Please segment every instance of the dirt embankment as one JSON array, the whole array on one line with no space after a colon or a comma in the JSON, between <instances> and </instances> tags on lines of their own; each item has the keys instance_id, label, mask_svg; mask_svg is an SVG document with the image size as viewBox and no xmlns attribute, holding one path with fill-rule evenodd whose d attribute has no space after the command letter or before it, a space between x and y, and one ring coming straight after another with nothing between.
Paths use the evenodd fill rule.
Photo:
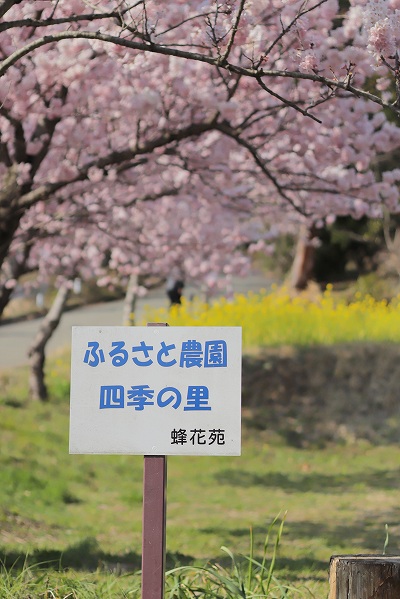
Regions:
<instances>
[{"instance_id":1,"label":"dirt embankment","mask_svg":"<svg viewBox=\"0 0 400 599\"><path fill-rule=\"evenodd\" d=\"M382 344L349 344L344 345L303 348L284 347L280 348L265 348L255 355L245 355L243 363L243 394L244 420L251 427L281 434L289 443L299 446L321 445L331 442L347 442L362 438L374 443L398 443L400 439L400 345Z\"/></svg>"}]
</instances>

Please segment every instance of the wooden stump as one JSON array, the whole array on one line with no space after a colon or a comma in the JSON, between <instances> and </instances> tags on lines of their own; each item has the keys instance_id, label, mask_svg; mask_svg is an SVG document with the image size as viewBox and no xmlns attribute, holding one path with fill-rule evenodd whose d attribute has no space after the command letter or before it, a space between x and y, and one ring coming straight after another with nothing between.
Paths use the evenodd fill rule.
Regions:
<instances>
[{"instance_id":1,"label":"wooden stump","mask_svg":"<svg viewBox=\"0 0 400 599\"><path fill-rule=\"evenodd\" d=\"M329 599L400 599L400 556L376 555L350 555L346 556L332 556L330 563L330 590Z\"/></svg>"}]
</instances>

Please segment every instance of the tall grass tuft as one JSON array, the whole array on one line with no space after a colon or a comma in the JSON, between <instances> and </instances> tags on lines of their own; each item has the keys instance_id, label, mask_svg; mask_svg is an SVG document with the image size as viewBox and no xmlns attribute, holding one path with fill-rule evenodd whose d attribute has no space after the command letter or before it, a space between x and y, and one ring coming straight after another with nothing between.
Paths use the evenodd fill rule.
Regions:
<instances>
[{"instance_id":1,"label":"tall grass tuft","mask_svg":"<svg viewBox=\"0 0 400 599\"><path fill-rule=\"evenodd\" d=\"M82 579L74 572L70 570L63 572L54 569L54 563L43 563L30 565L26 562L21 570L15 567L8 569L1 563L0 570L0 599L115 599L140 598L140 581L137 575L132 575L132 584L128 584L129 590L122 588L127 586L125 581L121 584L123 577L119 578L113 574L103 575L96 573Z\"/></svg>"},{"instance_id":2,"label":"tall grass tuft","mask_svg":"<svg viewBox=\"0 0 400 599\"><path fill-rule=\"evenodd\" d=\"M188 566L177 567L167 572L165 579L165 599L293 599L310 596L310 592L301 590L283 583L275 576L275 568L278 550L281 540L285 518L278 515L269 526L264 543L262 557L258 560L254 555L254 537L251 529L249 555L236 555L226 547L221 547L228 559L228 565L215 563L209 564L204 567ZM141 599L141 583L140 572L119 576L110 573L98 572L80 579L77 573L71 570L59 571L50 563L30 565L26 562L21 570L14 567L8 569L2 564L0 570L0 599Z\"/></svg>"},{"instance_id":3,"label":"tall grass tuft","mask_svg":"<svg viewBox=\"0 0 400 599\"><path fill-rule=\"evenodd\" d=\"M250 529L250 544L248 556L242 555L237 556L226 547L221 547L229 559L229 565L211 564L204 567L185 566L173 569L167 573L167 599L186 599L195 597L209 599L225 598L230 599L288 599L298 597L312 596L307 592L280 582L274 574L279 544L281 540L285 518L278 515L269 526L264 543L263 554L260 560L255 558L253 531ZM272 551L269 557L269 551L272 544ZM275 538L271 541L273 534Z\"/></svg>"}]
</instances>

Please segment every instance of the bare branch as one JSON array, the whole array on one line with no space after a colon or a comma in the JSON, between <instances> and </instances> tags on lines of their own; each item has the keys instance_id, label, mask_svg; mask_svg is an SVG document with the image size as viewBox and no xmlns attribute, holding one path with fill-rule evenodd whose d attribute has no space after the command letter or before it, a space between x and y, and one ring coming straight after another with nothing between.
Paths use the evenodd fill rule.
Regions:
<instances>
[{"instance_id":1,"label":"bare branch","mask_svg":"<svg viewBox=\"0 0 400 599\"><path fill-rule=\"evenodd\" d=\"M316 117L305 110L301 109L298 104L284 98L266 86L262 79L256 78L260 86L271 95L281 101L285 105L294 109L299 112L304 116L308 117L320 124L323 122Z\"/></svg>"},{"instance_id":2,"label":"bare branch","mask_svg":"<svg viewBox=\"0 0 400 599\"><path fill-rule=\"evenodd\" d=\"M0 4L0 18L4 16L8 11L13 6L22 2L22 0L3 0Z\"/></svg>"},{"instance_id":3,"label":"bare branch","mask_svg":"<svg viewBox=\"0 0 400 599\"><path fill-rule=\"evenodd\" d=\"M235 36L238 30L239 25L242 13L243 13L244 7L246 0L241 0L236 17L234 25L232 29L231 35L227 45L227 47L224 53L220 58L219 64L223 65L226 62L232 48L234 42Z\"/></svg>"},{"instance_id":4,"label":"bare branch","mask_svg":"<svg viewBox=\"0 0 400 599\"><path fill-rule=\"evenodd\" d=\"M304 10L300 10L296 16L287 27L283 28L282 27L282 31L267 49L265 52L265 56L269 55L273 49L279 42L290 30L293 26L301 17L314 10L326 2L328 0L320 0L317 4L309 8Z\"/></svg>"},{"instance_id":5,"label":"bare branch","mask_svg":"<svg viewBox=\"0 0 400 599\"><path fill-rule=\"evenodd\" d=\"M178 23L161 32L155 34L155 37L158 37L170 32L179 27L193 20L197 20L197 19L202 17L207 18L210 14L214 14L212 13L209 12L205 13L200 13L182 20Z\"/></svg>"},{"instance_id":6,"label":"bare branch","mask_svg":"<svg viewBox=\"0 0 400 599\"><path fill-rule=\"evenodd\" d=\"M85 39L102 41L106 43L110 43L139 51L178 57L205 63L211 66L222 68L232 73L256 79L260 86L275 97L279 97L263 84L265 78L274 79L286 78L294 80L306 80L316 82L326 86L332 90L337 89L342 90L358 97L362 97L400 114L400 107L385 101L380 97L351 85L348 80L342 82L336 79L330 79L317 74L283 70L265 70L261 68L248 68L240 65L227 62L221 66L219 57L191 52L144 41L135 41L98 32L82 31L64 31L45 36L33 41L16 51L0 63L0 77L4 75L9 68L31 52L43 46L67 39ZM284 104L289 105L287 100L279 98ZM305 112L305 116L313 117Z\"/></svg>"},{"instance_id":7,"label":"bare branch","mask_svg":"<svg viewBox=\"0 0 400 599\"><path fill-rule=\"evenodd\" d=\"M264 161L262 159L256 149L246 140L241 137L236 130L226 123L216 125L216 129L235 140L238 144L247 149L262 172L271 182L279 194L295 211L300 213L306 217L307 213L289 197L285 191L285 187L281 185L271 172L267 168Z\"/></svg>"},{"instance_id":8,"label":"bare branch","mask_svg":"<svg viewBox=\"0 0 400 599\"><path fill-rule=\"evenodd\" d=\"M3 21L0 25L0 32L13 28L26 27L49 27L55 25L73 23L77 23L81 21L91 21L114 18L120 20L121 18L121 13L113 11L108 13L96 13L81 15L75 15L67 17L59 18L37 19L29 18L12 21Z\"/></svg>"},{"instance_id":9,"label":"bare branch","mask_svg":"<svg viewBox=\"0 0 400 599\"><path fill-rule=\"evenodd\" d=\"M178 50L149 42L138 42L120 37L104 34L99 32L81 31L65 31L44 36L33 41L16 51L0 63L0 77L4 75L10 67L16 63L22 58L38 48L63 40L70 39L83 39L96 40L121 46L140 51L179 57L207 63L215 67L217 60L212 57L196 53Z\"/></svg>"}]
</instances>

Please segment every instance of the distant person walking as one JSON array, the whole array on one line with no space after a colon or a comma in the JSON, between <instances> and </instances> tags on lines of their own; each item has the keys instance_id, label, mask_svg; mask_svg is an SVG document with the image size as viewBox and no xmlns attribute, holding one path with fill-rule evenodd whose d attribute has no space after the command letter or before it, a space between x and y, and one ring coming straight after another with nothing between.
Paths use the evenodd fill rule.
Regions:
<instances>
[{"instance_id":1,"label":"distant person walking","mask_svg":"<svg viewBox=\"0 0 400 599\"><path fill-rule=\"evenodd\" d=\"M167 287L167 294L170 301L170 306L177 305L181 305L181 299L183 294L184 282L181 280L172 280Z\"/></svg>"}]
</instances>

